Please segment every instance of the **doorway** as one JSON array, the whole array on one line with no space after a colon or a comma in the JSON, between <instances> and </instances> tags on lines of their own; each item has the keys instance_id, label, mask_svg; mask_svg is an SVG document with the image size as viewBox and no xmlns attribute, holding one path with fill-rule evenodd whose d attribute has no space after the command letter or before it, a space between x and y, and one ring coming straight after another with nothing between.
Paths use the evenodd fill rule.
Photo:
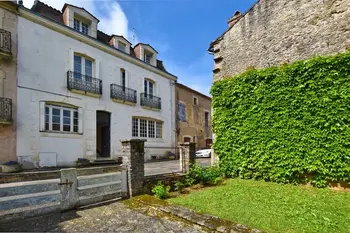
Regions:
<instances>
[{"instance_id":1,"label":"doorway","mask_svg":"<svg viewBox=\"0 0 350 233\"><path fill-rule=\"evenodd\" d=\"M109 158L110 156L110 114L109 112L101 111L97 111L96 114L96 148L97 158Z\"/></svg>"}]
</instances>

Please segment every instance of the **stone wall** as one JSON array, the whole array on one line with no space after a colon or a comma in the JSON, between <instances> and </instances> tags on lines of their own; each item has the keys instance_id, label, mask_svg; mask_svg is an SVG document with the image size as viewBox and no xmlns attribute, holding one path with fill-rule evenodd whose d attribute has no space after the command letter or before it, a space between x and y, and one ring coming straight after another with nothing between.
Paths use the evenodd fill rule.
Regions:
<instances>
[{"instance_id":1,"label":"stone wall","mask_svg":"<svg viewBox=\"0 0 350 233\"><path fill-rule=\"evenodd\" d=\"M186 105L186 121L180 121L177 115L177 145L184 142L184 137L190 137L192 142L196 142L198 150L199 149L206 147L206 139L212 139L211 124L211 98L189 88L183 85L178 83L176 86L176 97L177 103L181 103ZM209 127L205 127L205 114L206 110L209 114ZM196 97L199 105L194 105L193 98ZM177 109L176 113L178 113L178 105L176 109Z\"/></svg>"},{"instance_id":2,"label":"stone wall","mask_svg":"<svg viewBox=\"0 0 350 233\"><path fill-rule=\"evenodd\" d=\"M263 68L308 58L318 55L327 55L345 51L350 48L350 0L261 0L248 11L248 12L220 37L211 44L214 54L215 65L214 72L214 81L240 73L250 68Z\"/></svg>"},{"instance_id":3,"label":"stone wall","mask_svg":"<svg viewBox=\"0 0 350 233\"><path fill-rule=\"evenodd\" d=\"M7 162L11 160L17 160L16 155L16 131L17 87L17 15L16 6L10 2L1 1L0 4L0 28L7 31L11 33L11 55L5 55L0 48L0 98L7 98L11 99L12 103L12 121L4 120L0 117L0 163Z\"/></svg>"}]
</instances>

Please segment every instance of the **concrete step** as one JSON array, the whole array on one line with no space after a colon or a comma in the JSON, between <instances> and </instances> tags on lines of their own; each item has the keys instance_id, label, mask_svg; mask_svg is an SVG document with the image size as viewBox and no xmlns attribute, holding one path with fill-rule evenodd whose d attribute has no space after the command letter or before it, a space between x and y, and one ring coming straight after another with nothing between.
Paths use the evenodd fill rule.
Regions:
<instances>
[{"instance_id":1,"label":"concrete step","mask_svg":"<svg viewBox=\"0 0 350 233\"><path fill-rule=\"evenodd\" d=\"M116 192L120 193L122 188L120 179L119 181L115 181L104 183L89 185L78 187L78 194L83 197L86 196L102 195L106 193L111 193Z\"/></svg>"},{"instance_id":2,"label":"concrete step","mask_svg":"<svg viewBox=\"0 0 350 233\"><path fill-rule=\"evenodd\" d=\"M97 159L90 163L90 165L110 165L121 164L121 162L116 160L110 159Z\"/></svg>"},{"instance_id":3,"label":"concrete step","mask_svg":"<svg viewBox=\"0 0 350 233\"><path fill-rule=\"evenodd\" d=\"M29 194L17 195L5 197L1 197L0 200L0 211L2 211L19 208L24 207L39 205L46 204L59 201L61 197L60 190L56 190L54 191L50 191L37 193Z\"/></svg>"},{"instance_id":4,"label":"concrete step","mask_svg":"<svg viewBox=\"0 0 350 233\"><path fill-rule=\"evenodd\" d=\"M40 216L53 213L56 212L60 212L60 202L53 202L40 205L22 207L4 211L0 211L0 223L5 223L3 222L11 221L17 219L30 218L28 217Z\"/></svg>"},{"instance_id":5,"label":"concrete step","mask_svg":"<svg viewBox=\"0 0 350 233\"><path fill-rule=\"evenodd\" d=\"M33 181L26 182L22 182L10 183L0 184L0 198L9 196L18 195L28 194L35 193L59 190L59 185L57 184L61 181L58 179L53 179L49 180Z\"/></svg>"},{"instance_id":6,"label":"concrete step","mask_svg":"<svg viewBox=\"0 0 350 233\"><path fill-rule=\"evenodd\" d=\"M122 175L121 172L115 172L111 173L108 173L93 175L84 176L78 177L78 185L79 187L82 186L98 184L121 180Z\"/></svg>"},{"instance_id":7,"label":"concrete step","mask_svg":"<svg viewBox=\"0 0 350 233\"><path fill-rule=\"evenodd\" d=\"M104 195L100 195L86 196L79 197L78 206L84 206L94 204L94 203L98 203L103 201L115 199L120 198L121 200L121 192L113 192L109 193L105 193Z\"/></svg>"}]
</instances>

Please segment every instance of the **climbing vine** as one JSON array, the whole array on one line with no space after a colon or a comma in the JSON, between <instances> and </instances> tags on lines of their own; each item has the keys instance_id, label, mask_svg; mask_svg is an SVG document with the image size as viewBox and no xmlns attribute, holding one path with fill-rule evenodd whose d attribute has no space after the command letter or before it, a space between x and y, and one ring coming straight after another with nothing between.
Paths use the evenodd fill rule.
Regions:
<instances>
[{"instance_id":1,"label":"climbing vine","mask_svg":"<svg viewBox=\"0 0 350 233\"><path fill-rule=\"evenodd\" d=\"M215 82L211 90L214 112L213 125L216 136L214 147L227 174L244 178L263 179L269 181L288 183L310 182L317 186L322 187L333 181L350 181L350 52L333 56L319 57L286 65L259 70L251 70L234 77Z\"/></svg>"}]
</instances>

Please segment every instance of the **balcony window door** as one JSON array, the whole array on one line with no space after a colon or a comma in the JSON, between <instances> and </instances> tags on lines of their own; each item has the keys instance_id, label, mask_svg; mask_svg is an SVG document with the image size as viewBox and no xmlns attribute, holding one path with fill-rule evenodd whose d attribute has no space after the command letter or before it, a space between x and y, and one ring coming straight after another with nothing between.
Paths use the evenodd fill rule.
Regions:
<instances>
[{"instance_id":1,"label":"balcony window door","mask_svg":"<svg viewBox=\"0 0 350 233\"><path fill-rule=\"evenodd\" d=\"M74 55L74 78L80 79L84 81L92 82L93 70L93 61L90 60L84 57L78 55Z\"/></svg>"},{"instance_id":2,"label":"balcony window door","mask_svg":"<svg viewBox=\"0 0 350 233\"><path fill-rule=\"evenodd\" d=\"M147 97L151 99L153 98L154 92L154 86L155 86L154 82L151 81L147 79L145 79L144 82L144 93L145 97Z\"/></svg>"},{"instance_id":3,"label":"balcony window door","mask_svg":"<svg viewBox=\"0 0 350 233\"><path fill-rule=\"evenodd\" d=\"M122 86L124 92L125 92L126 82L126 73L125 69L120 69L120 73L121 77L120 75L121 78L120 83L121 81L120 85Z\"/></svg>"}]
</instances>

